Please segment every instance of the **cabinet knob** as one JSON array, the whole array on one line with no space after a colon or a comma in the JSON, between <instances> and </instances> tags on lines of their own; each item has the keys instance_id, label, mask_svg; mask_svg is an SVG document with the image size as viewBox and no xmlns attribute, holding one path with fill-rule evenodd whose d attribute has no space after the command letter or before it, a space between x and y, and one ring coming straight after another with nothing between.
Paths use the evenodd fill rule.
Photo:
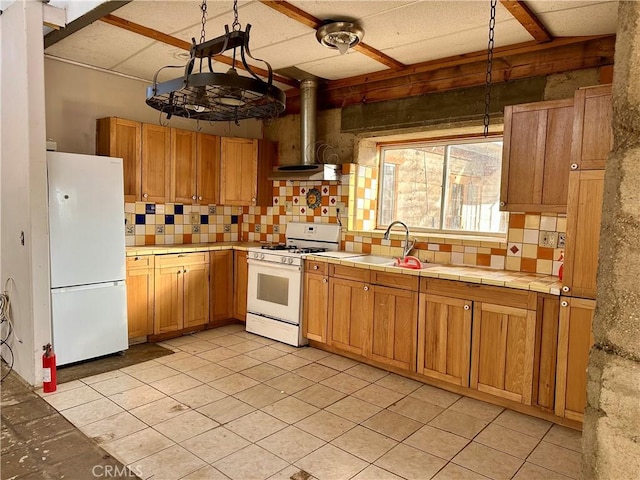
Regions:
<instances>
[{"instance_id":1,"label":"cabinet knob","mask_svg":"<svg viewBox=\"0 0 640 480\"><path fill-rule=\"evenodd\" d=\"M183 269L182 273L186 273L189 271L186 269L187 268Z\"/></svg>"},{"instance_id":2,"label":"cabinet knob","mask_svg":"<svg viewBox=\"0 0 640 480\"><path fill-rule=\"evenodd\" d=\"M501 201L499 205L502 207L506 206L506 202L502 201Z\"/></svg>"},{"instance_id":3,"label":"cabinet knob","mask_svg":"<svg viewBox=\"0 0 640 480\"><path fill-rule=\"evenodd\" d=\"M572 163L570 166L571 170L577 170L578 168L578 164L576 163Z\"/></svg>"},{"instance_id":4,"label":"cabinet knob","mask_svg":"<svg viewBox=\"0 0 640 480\"><path fill-rule=\"evenodd\" d=\"M561 304L562 307L566 307L568 306L568 302L566 301L562 301Z\"/></svg>"},{"instance_id":5,"label":"cabinet knob","mask_svg":"<svg viewBox=\"0 0 640 480\"><path fill-rule=\"evenodd\" d=\"M134 258L135 262L136 261L140 260L140 258L141 257L137 256L135 257Z\"/></svg>"},{"instance_id":6,"label":"cabinet knob","mask_svg":"<svg viewBox=\"0 0 640 480\"><path fill-rule=\"evenodd\" d=\"M198 200L202 200L204 198L202 196L198 196Z\"/></svg>"},{"instance_id":7,"label":"cabinet knob","mask_svg":"<svg viewBox=\"0 0 640 480\"><path fill-rule=\"evenodd\" d=\"M368 291L369 290L369 286L364 286L364 291Z\"/></svg>"},{"instance_id":8,"label":"cabinet knob","mask_svg":"<svg viewBox=\"0 0 640 480\"><path fill-rule=\"evenodd\" d=\"M192 198L192 200L196 200L197 199L196 195L193 195Z\"/></svg>"},{"instance_id":9,"label":"cabinet knob","mask_svg":"<svg viewBox=\"0 0 640 480\"><path fill-rule=\"evenodd\" d=\"M469 310L470 308L470 306L468 305L464 305L464 310Z\"/></svg>"},{"instance_id":10,"label":"cabinet knob","mask_svg":"<svg viewBox=\"0 0 640 480\"><path fill-rule=\"evenodd\" d=\"M327 279L325 278L323 278L323 283L327 283Z\"/></svg>"},{"instance_id":11,"label":"cabinet knob","mask_svg":"<svg viewBox=\"0 0 640 480\"><path fill-rule=\"evenodd\" d=\"M563 293L564 291L565 293L570 291L570 287L568 286L563 286L562 289Z\"/></svg>"},{"instance_id":12,"label":"cabinet knob","mask_svg":"<svg viewBox=\"0 0 640 480\"><path fill-rule=\"evenodd\" d=\"M314 265L313 268L314 270L318 270L319 268L319 266L318 265Z\"/></svg>"},{"instance_id":13,"label":"cabinet knob","mask_svg":"<svg viewBox=\"0 0 640 480\"><path fill-rule=\"evenodd\" d=\"M254 197L251 199L252 203L255 203L256 202L256 198Z\"/></svg>"},{"instance_id":14,"label":"cabinet knob","mask_svg":"<svg viewBox=\"0 0 640 480\"><path fill-rule=\"evenodd\" d=\"M142 197L146 199L147 197L148 199L148 194L147 193L143 193Z\"/></svg>"}]
</instances>

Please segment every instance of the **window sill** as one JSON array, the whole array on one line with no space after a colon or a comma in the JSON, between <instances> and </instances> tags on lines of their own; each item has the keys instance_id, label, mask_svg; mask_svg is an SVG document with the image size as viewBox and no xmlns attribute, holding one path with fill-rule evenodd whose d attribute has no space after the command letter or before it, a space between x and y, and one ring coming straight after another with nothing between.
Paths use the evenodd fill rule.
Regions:
<instances>
[{"instance_id":1,"label":"window sill","mask_svg":"<svg viewBox=\"0 0 640 480\"><path fill-rule=\"evenodd\" d=\"M416 238L418 242L457 245L478 246L482 246L494 248L506 248L507 244L507 236L474 235L441 233L413 232L410 229L410 239ZM365 231L353 230L345 230L344 233L363 237L383 237L385 230L369 230ZM390 238L404 240L406 234L396 231L392 231Z\"/></svg>"}]
</instances>

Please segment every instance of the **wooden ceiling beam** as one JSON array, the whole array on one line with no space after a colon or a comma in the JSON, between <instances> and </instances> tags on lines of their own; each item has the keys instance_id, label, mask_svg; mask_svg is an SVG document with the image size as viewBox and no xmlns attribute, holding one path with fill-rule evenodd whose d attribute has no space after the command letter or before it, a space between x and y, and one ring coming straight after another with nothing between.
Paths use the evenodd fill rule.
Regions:
<instances>
[{"instance_id":1,"label":"wooden ceiling beam","mask_svg":"<svg viewBox=\"0 0 640 480\"><path fill-rule=\"evenodd\" d=\"M318 95L320 109L339 108L365 102L369 103L423 95L429 93L483 85L485 81L486 69L486 59L411 72L404 76L389 76L366 80L346 86L336 87L336 82L320 84ZM514 52L494 58L493 79L496 83L517 79L609 65L613 64L615 36L603 36L582 41L556 45L552 48ZM300 97L293 92L288 92L286 114L299 112Z\"/></svg>"},{"instance_id":2,"label":"wooden ceiling beam","mask_svg":"<svg viewBox=\"0 0 640 480\"><path fill-rule=\"evenodd\" d=\"M191 49L191 43L172 36L159 31L110 14L99 19L106 23L154 40L188 51ZM300 84L295 80L273 74L273 80L297 88ZM214 60L227 65L233 65L233 59L223 55L216 55ZM254 66L251 66L252 70L258 75L268 78L268 71ZM235 68L246 70L241 61L235 61Z\"/></svg>"},{"instance_id":3,"label":"wooden ceiling beam","mask_svg":"<svg viewBox=\"0 0 640 480\"><path fill-rule=\"evenodd\" d=\"M260 0L261 3L294 20L315 30L321 27L325 22L304 11L284 0ZM364 43L360 43L353 48L357 51L382 64L393 70L402 70L407 66L380 51Z\"/></svg>"},{"instance_id":4,"label":"wooden ceiling beam","mask_svg":"<svg viewBox=\"0 0 640 480\"><path fill-rule=\"evenodd\" d=\"M530 9L523 0L500 0L501 5L506 8L509 12L527 31L538 43L543 43L552 41L553 37L544 25Z\"/></svg>"}]
</instances>

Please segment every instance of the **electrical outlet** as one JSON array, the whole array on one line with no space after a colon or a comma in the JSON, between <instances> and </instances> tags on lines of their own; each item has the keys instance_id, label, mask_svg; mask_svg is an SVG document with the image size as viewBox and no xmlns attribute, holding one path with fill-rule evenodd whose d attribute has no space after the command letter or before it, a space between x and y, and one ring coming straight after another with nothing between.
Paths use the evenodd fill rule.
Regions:
<instances>
[{"instance_id":1,"label":"electrical outlet","mask_svg":"<svg viewBox=\"0 0 640 480\"><path fill-rule=\"evenodd\" d=\"M292 213L292 201L285 201L285 209L286 213Z\"/></svg>"},{"instance_id":2,"label":"electrical outlet","mask_svg":"<svg viewBox=\"0 0 640 480\"><path fill-rule=\"evenodd\" d=\"M545 231L541 230L539 233L539 241L538 245L542 247L551 248L556 248L558 241L558 232L552 231Z\"/></svg>"},{"instance_id":3,"label":"electrical outlet","mask_svg":"<svg viewBox=\"0 0 640 480\"><path fill-rule=\"evenodd\" d=\"M135 217L134 213L125 213L125 225L129 226L133 226L135 223Z\"/></svg>"},{"instance_id":4,"label":"electrical outlet","mask_svg":"<svg viewBox=\"0 0 640 480\"><path fill-rule=\"evenodd\" d=\"M563 248L565 247L566 237L566 233L560 233L559 231L558 235L557 248Z\"/></svg>"},{"instance_id":5,"label":"electrical outlet","mask_svg":"<svg viewBox=\"0 0 640 480\"><path fill-rule=\"evenodd\" d=\"M196 225L200 223L200 214L197 212L191 212L190 215L190 222L192 225Z\"/></svg>"},{"instance_id":6,"label":"electrical outlet","mask_svg":"<svg viewBox=\"0 0 640 480\"><path fill-rule=\"evenodd\" d=\"M337 202L336 207L342 213L344 213L346 210L346 204L343 202Z\"/></svg>"}]
</instances>

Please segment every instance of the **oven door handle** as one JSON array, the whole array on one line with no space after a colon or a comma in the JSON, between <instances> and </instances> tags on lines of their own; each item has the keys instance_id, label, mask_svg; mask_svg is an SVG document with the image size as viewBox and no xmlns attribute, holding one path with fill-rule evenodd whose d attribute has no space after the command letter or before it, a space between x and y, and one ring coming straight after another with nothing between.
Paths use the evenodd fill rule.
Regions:
<instances>
[{"instance_id":1,"label":"oven door handle","mask_svg":"<svg viewBox=\"0 0 640 480\"><path fill-rule=\"evenodd\" d=\"M290 271L288 272L296 271L300 272L303 267L296 265L282 264L271 262L263 262L258 260L248 259L247 260L248 265L261 266L271 269L276 269Z\"/></svg>"}]
</instances>

